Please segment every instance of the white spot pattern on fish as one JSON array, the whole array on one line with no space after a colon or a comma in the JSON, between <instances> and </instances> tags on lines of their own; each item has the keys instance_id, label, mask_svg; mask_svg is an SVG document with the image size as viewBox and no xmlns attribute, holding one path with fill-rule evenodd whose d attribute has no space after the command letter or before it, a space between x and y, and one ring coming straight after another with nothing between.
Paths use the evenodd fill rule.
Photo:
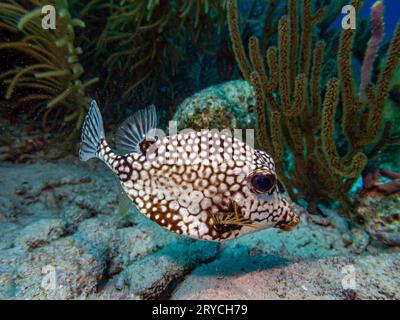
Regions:
<instances>
[{"instance_id":1,"label":"white spot pattern on fish","mask_svg":"<svg viewBox=\"0 0 400 320\"><path fill-rule=\"evenodd\" d=\"M129 140L135 140L131 150L137 150L122 156L113 153L105 140L103 128L98 128L101 118L97 105L93 102L84 125L80 155L83 161L95 156L104 161L119 177L123 188L142 214L168 230L196 239L220 241L236 238L242 235L268 227L278 227L287 231L299 222L298 217L290 208L287 202L281 196L276 185L275 167L272 158L265 152L252 149L249 145L225 133L205 130L167 137L157 141L145 135L154 125L154 107L143 110L123 125L121 135L125 147L129 147ZM153 123L148 126L146 117L151 117ZM92 141L98 145L90 147ZM134 138L129 137L131 131Z\"/></svg>"}]
</instances>

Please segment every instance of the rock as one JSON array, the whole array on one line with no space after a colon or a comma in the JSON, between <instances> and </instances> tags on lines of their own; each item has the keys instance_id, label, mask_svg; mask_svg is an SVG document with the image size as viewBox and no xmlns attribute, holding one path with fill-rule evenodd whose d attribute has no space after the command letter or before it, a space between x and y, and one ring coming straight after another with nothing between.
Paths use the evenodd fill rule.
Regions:
<instances>
[{"instance_id":1,"label":"rock","mask_svg":"<svg viewBox=\"0 0 400 320\"><path fill-rule=\"evenodd\" d=\"M12 248L21 231L21 229L19 225L15 223L7 222L3 222L5 223L1 223L0 240L0 250Z\"/></svg>"},{"instance_id":2,"label":"rock","mask_svg":"<svg viewBox=\"0 0 400 320\"><path fill-rule=\"evenodd\" d=\"M347 247L354 243L352 235L350 233L346 233L344 234L343 234L342 238L343 242L346 247Z\"/></svg>"},{"instance_id":3,"label":"rock","mask_svg":"<svg viewBox=\"0 0 400 320\"><path fill-rule=\"evenodd\" d=\"M156 253L146 257L134 263L125 270L118 278L115 283L117 290L127 290L129 294L146 298L156 298L163 294L167 294L167 290L172 281L182 277L197 265L211 260L217 255L218 244L210 242L194 241L185 239L173 242Z\"/></svg>"},{"instance_id":4,"label":"rock","mask_svg":"<svg viewBox=\"0 0 400 320\"><path fill-rule=\"evenodd\" d=\"M300 216L301 223L289 233L274 229L266 229L235 240L219 244L210 242L194 241L181 237L162 228L132 208L124 217L119 214L115 179L102 163L96 161L84 163L62 159L52 162L42 162L9 166L0 164L0 203L5 205L0 213L0 299L119 299L176 298L208 297L208 293L214 298L330 298L339 299L398 298L399 279L398 252L394 246L398 220L398 202L394 199L386 203L375 199L364 203L362 208L366 217L366 229L352 227L333 210L324 209L324 219L309 219L303 207L292 204ZM357 287L344 289L341 284L343 266L355 265Z\"/></svg>"},{"instance_id":5,"label":"rock","mask_svg":"<svg viewBox=\"0 0 400 320\"><path fill-rule=\"evenodd\" d=\"M148 230L137 228L136 226L118 230L118 241L112 249L109 271L112 274L119 272L129 266L132 262L151 254L162 248L173 240L172 234L163 234L156 230L158 226Z\"/></svg>"},{"instance_id":6,"label":"rock","mask_svg":"<svg viewBox=\"0 0 400 320\"><path fill-rule=\"evenodd\" d=\"M45 246L38 248L28 255L17 268L15 272L15 298L20 299L72 299L83 298L96 291L97 287L103 276L105 265L104 257L91 254L81 246L77 245L71 237L67 237Z\"/></svg>"},{"instance_id":7,"label":"rock","mask_svg":"<svg viewBox=\"0 0 400 320\"><path fill-rule=\"evenodd\" d=\"M356 213L364 219L362 227L371 239L373 245L378 246L400 246L400 194L394 194L386 197L367 197L360 199L360 202L356 208Z\"/></svg>"},{"instance_id":8,"label":"rock","mask_svg":"<svg viewBox=\"0 0 400 320\"><path fill-rule=\"evenodd\" d=\"M207 88L186 99L179 105L175 114L172 120L177 121L179 130L190 128L194 130L209 129L228 129L232 130L236 128L255 128L255 118L253 112L255 105L255 100L254 91L252 87L248 82L240 80L227 82Z\"/></svg>"},{"instance_id":9,"label":"rock","mask_svg":"<svg viewBox=\"0 0 400 320\"><path fill-rule=\"evenodd\" d=\"M370 237L366 231L360 228L356 228L351 231L352 235L353 243L352 245L356 254L361 254L365 252L370 243Z\"/></svg>"},{"instance_id":10,"label":"rock","mask_svg":"<svg viewBox=\"0 0 400 320\"><path fill-rule=\"evenodd\" d=\"M97 293L88 296L88 299L105 300L144 300L141 296L131 293L126 290L123 290L117 289L115 284L113 280L111 280L104 286L100 286Z\"/></svg>"},{"instance_id":11,"label":"rock","mask_svg":"<svg viewBox=\"0 0 400 320\"><path fill-rule=\"evenodd\" d=\"M102 215L86 220L79 225L77 232L73 236L76 241L84 246L90 251L107 255L108 265L107 273L111 275L116 274L127 267L134 261L160 249L177 237L177 236L159 227L159 226L145 218L134 209L131 214L138 220L133 226L129 226L124 225L122 217L116 215L112 216L106 216ZM148 220L143 223L143 219Z\"/></svg>"},{"instance_id":12,"label":"rock","mask_svg":"<svg viewBox=\"0 0 400 320\"><path fill-rule=\"evenodd\" d=\"M204 299L208 300L219 299L225 300L242 299L392 299L400 299L400 254L386 254L376 257L372 256L348 257L328 257L317 260L304 260L295 262L272 256L265 256L251 257L243 253L233 261L231 257L224 256L208 264L198 267L187 277L185 281L172 295L172 299ZM241 265L247 268L243 271L236 267L238 272L232 273L229 267L241 261L247 261ZM249 268L246 264L253 265Z\"/></svg>"},{"instance_id":13,"label":"rock","mask_svg":"<svg viewBox=\"0 0 400 320\"><path fill-rule=\"evenodd\" d=\"M63 220L66 224L67 229L71 232L72 232L76 231L77 227L78 227L79 223L91 217L91 214L87 210L79 208L78 207L69 205L62 209L60 215Z\"/></svg>"},{"instance_id":14,"label":"rock","mask_svg":"<svg viewBox=\"0 0 400 320\"><path fill-rule=\"evenodd\" d=\"M297 259L318 258L333 255L349 253L345 247L342 240L342 233L332 226L324 227L318 224L314 224L307 219L307 214L302 213L300 217L300 223L289 232L285 232L279 229L272 228L263 230L247 235L236 240L222 243L221 248L225 251L235 251L241 248L245 248L256 251L263 254L275 255L290 259L296 258ZM292 206L294 207L296 211L296 206Z\"/></svg>"},{"instance_id":15,"label":"rock","mask_svg":"<svg viewBox=\"0 0 400 320\"><path fill-rule=\"evenodd\" d=\"M323 217L319 215L310 214L306 216L308 217L308 218L312 223L325 227L331 226L332 224L330 220L330 219Z\"/></svg>"},{"instance_id":16,"label":"rock","mask_svg":"<svg viewBox=\"0 0 400 320\"><path fill-rule=\"evenodd\" d=\"M65 223L60 219L43 219L29 225L22 230L16 244L26 246L29 251L59 238L65 234Z\"/></svg>"},{"instance_id":17,"label":"rock","mask_svg":"<svg viewBox=\"0 0 400 320\"><path fill-rule=\"evenodd\" d=\"M12 273L7 273L0 269L0 299L3 300L9 299L13 297L14 285L14 281Z\"/></svg>"},{"instance_id":18,"label":"rock","mask_svg":"<svg viewBox=\"0 0 400 320\"><path fill-rule=\"evenodd\" d=\"M26 259L27 254L25 250L20 247L16 247L5 250L0 250L0 299L9 299L14 298L16 289L15 278L16 270L19 266L23 264Z\"/></svg>"}]
</instances>

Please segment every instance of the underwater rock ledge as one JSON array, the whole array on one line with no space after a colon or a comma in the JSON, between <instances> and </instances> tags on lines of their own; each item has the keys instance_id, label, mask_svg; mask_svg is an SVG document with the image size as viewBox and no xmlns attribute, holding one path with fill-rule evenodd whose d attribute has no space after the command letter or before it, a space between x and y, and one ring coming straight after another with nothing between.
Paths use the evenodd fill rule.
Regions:
<instances>
[{"instance_id":1,"label":"underwater rock ledge","mask_svg":"<svg viewBox=\"0 0 400 320\"><path fill-rule=\"evenodd\" d=\"M192 297L222 298L289 299L295 298L330 299L346 299L354 296L340 289L341 266L353 263L360 272L359 288L355 294L355 298L399 298L399 250L395 247L387 248L374 246L368 234L362 230L350 230L347 222L333 210L325 210L325 217L308 215L303 207L292 204L301 215L301 224L289 233L272 229L264 230L239 239L218 245L212 242L192 241L167 232L132 209L123 217L118 209L116 182L103 166L95 163L85 164L67 158L51 162L40 161L29 164L0 163L0 203L2 208L0 222L0 298L7 299L141 299L157 298L188 299ZM56 273L56 285L55 289L44 289L46 276L52 267ZM378 271L368 287L364 277Z\"/></svg>"},{"instance_id":2,"label":"underwater rock ledge","mask_svg":"<svg viewBox=\"0 0 400 320\"><path fill-rule=\"evenodd\" d=\"M192 273L172 296L172 299L204 299L208 300L219 299L225 300L268 299L338 299L342 300L369 299L400 299L400 292L400 266L399 262L400 254L385 254L378 256L340 257L328 257L316 260L287 263L282 259L272 256L266 258L264 264L260 264L257 269L252 272L235 274L230 276L214 276L214 270L217 265L221 266L234 263L234 261L221 258L208 265L200 267ZM342 283L344 277L342 270L347 266L353 266L356 273L356 289L343 289Z\"/></svg>"},{"instance_id":3,"label":"underwater rock ledge","mask_svg":"<svg viewBox=\"0 0 400 320\"><path fill-rule=\"evenodd\" d=\"M177 122L179 130L190 128L197 131L204 129L239 129L254 128L255 124L254 107L256 102L253 88L247 81L239 80L235 80L226 82L206 88L185 99L178 107L174 115L173 120Z\"/></svg>"}]
</instances>

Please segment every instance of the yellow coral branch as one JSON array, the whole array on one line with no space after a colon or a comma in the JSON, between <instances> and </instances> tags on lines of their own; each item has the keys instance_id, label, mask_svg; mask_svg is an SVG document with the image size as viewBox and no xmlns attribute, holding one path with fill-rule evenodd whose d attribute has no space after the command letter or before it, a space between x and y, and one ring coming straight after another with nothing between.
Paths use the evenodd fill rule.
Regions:
<instances>
[{"instance_id":1,"label":"yellow coral branch","mask_svg":"<svg viewBox=\"0 0 400 320\"><path fill-rule=\"evenodd\" d=\"M230 0L228 3L228 25L234 53L240 69L245 79L250 79L250 75L251 71L248 60L245 53L241 39L241 36L238 23L238 15L236 1Z\"/></svg>"},{"instance_id":2,"label":"yellow coral branch","mask_svg":"<svg viewBox=\"0 0 400 320\"><path fill-rule=\"evenodd\" d=\"M349 161L349 165L345 166L342 163L335 147L334 130L334 116L338 101L339 85L337 79L333 78L328 82L326 90L322 115L322 129L321 136L323 151L327 162L332 171L341 176L353 178L358 177L365 166L367 161L366 156L360 152L356 153L353 158Z\"/></svg>"},{"instance_id":3,"label":"yellow coral branch","mask_svg":"<svg viewBox=\"0 0 400 320\"><path fill-rule=\"evenodd\" d=\"M279 21L278 31L279 53L279 86L280 96L283 112L286 114L290 113L290 105L289 68L289 25L288 21L287 16L283 16Z\"/></svg>"}]
</instances>

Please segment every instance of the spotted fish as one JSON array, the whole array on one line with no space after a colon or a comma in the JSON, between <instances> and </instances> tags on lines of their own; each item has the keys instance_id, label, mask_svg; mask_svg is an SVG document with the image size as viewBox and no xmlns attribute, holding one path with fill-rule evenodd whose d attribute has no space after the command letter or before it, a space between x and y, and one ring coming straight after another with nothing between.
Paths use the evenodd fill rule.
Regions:
<instances>
[{"instance_id":1,"label":"spotted fish","mask_svg":"<svg viewBox=\"0 0 400 320\"><path fill-rule=\"evenodd\" d=\"M159 225L171 231L196 239L215 241L221 241L236 238L245 234L269 227L276 227L288 231L299 222L298 216L292 211L287 202L279 193L273 159L265 152L253 149L247 144L227 133L210 130L180 134L155 139L156 117L155 107L151 106L138 111L123 123L117 134L117 142L121 148L125 150L125 155L116 155L111 149L105 139L102 118L96 102L92 102L82 129L81 146L78 157L83 161L96 157L101 160L118 176L123 189L141 213Z\"/></svg>"}]
</instances>

